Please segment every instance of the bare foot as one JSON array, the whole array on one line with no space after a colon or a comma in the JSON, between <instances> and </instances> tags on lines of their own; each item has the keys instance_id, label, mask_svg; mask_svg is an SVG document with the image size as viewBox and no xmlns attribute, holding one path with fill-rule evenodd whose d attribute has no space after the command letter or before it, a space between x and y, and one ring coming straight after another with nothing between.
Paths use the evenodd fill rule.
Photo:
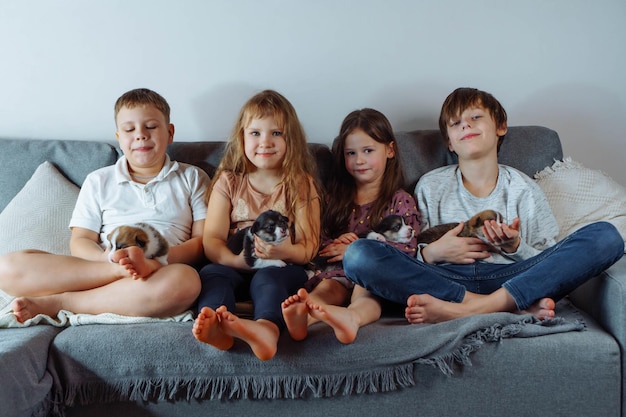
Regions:
<instances>
[{"instance_id":1,"label":"bare foot","mask_svg":"<svg viewBox=\"0 0 626 417\"><path fill-rule=\"evenodd\" d=\"M306 338L308 330L308 321L309 307L307 306L308 292L303 288L298 290L297 294L291 296L281 303L283 316L289 333L292 338L297 341L300 341Z\"/></svg>"},{"instance_id":2,"label":"bare foot","mask_svg":"<svg viewBox=\"0 0 626 417\"><path fill-rule=\"evenodd\" d=\"M555 314L555 303L553 299L549 298L542 298L534 303L527 309L520 313L529 313L536 317L537 319L542 320L554 318Z\"/></svg>"},{"instance_id":3,"label":"bare foot","mask_svg":"<svg viewBox=\"0 0 626 417\"><path fill-rule=\"evenodd\" d=\"M50 295L52 296L34 297L21 297L15 298L11 304L11 307L18 322L23 323L27 320L32 318L40 314L44 314L55 319L62 308L61 300L59 295Z\"/></svg>"},{"instance_id":4,"label":"bare foot","mask_svg":"<svg viewBox=\"0 0 626 417\"><path fill-rule=\"evenodd\" d=\"M360 326L359 317L348 308L331 305L319 305L312 303L308 304L311 316L329 325L334 331L337 340L345 344L353 343L355 339Z\"/></svg>"},{"instance_id":5,"label":"bare foot","mask_svg":"<svg viewBox=\"0 0 626 417\"><path fill-rule=\"evenodd\" d=\"M233 337L224 333L220 327L219 318L215 311L207 307L203 307L197 317L192 328L192 332L195 338L200 341L211 345L220 350L227 350L231 348L234 343Z\"/></svg>"},{"instance_id":6,"label":"bare foot","mask_svg":"<svg viewBox=\"0 0 626 417\"><path fill-rule=\"evenodd\" d=\"M116 251L111 257L111 259L126 268L127 272L132 275L133 278L138 279L148 278L156 269L155 264L145 258L143 250L137 246L132 246Z\"/></svg>"},{"instance_id":7,"label":"bare foot","mask_svg":"<svg viewBox=\"0 0 626 417\"><path fill-rule=\"evenodd\" d=\"M484 307L480 301L486 296L482 296L466 292L466 296L462 303L455 303L441 300L428 294L414 294L409 297L407 301L407 306L405 310L405 316L409 322L414 324L423 323L437 323L476 314L491 312L488 308L482 308Z\"/></svg>"},{"instance_id":8,"label":"bare foot","mask_svg":"<svg viewBox=\"0 0 626 417\"><path fill-rule=\"evenodd\" d=\"M262 319L256 320L243 319L228 311L225 306L221 306L216 311L220 318L220 324L224 332L229 335L240 339L248 344L257 358L264 360L272 359L276 353L278 340L280 332L277 326L273 323L267 320Z\"/></svg>"}]
</instances>

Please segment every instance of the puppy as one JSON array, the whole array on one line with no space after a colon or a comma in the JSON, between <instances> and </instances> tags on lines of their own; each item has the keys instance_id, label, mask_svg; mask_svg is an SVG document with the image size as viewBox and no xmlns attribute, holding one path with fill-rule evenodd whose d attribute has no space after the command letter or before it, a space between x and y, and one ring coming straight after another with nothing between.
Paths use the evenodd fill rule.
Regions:
<instances>
[{"instance_id":1,"label":"puppy","mask_svg":"<svg viewBox=\"0 0 626 417\"><path fill-rule=\"evenodd\" d=\"M483 227L486 220L495 220L499 223L502 223L503 219L501 214L493 210L485 210L476 214L466 221L462 230L458 236L461 237L477 237L486 242L489 243L484 234L484 230ZM460 224L457 222L455 223L447 223L431 227L419 233L417 238L419 243L431 243L439 239L446 233Z\"/></svg>"},{"instance_id":2,"label":"puppy","mask_svg":"<svg viewBox=\"0 0 626 417\"><path fill-rule=\"evenodd\" d=\"M163 236L152 226L146 223L141 222L131 225L118 226L107 235L109 254L109 261L112 262L112 256L115 251L121 249L131 246L137 246L142 249L146 258L151 259L155 259L163 265L168 265L167 258L169 249L169 245Z\"/></svg>"},{"instance_id":3,"label":"puppy","mask_svg":"<svg viewBox=\"0 0 626 417\"><path fill-rule=\"evenodd\" d=\"M242 229L230 237L227 242L227 247L235 254L239 254L243 249L245 260L248 266L254 269L258 269L270 266L283 267L286 265L285 261L272 259L258 259L255 253L254 240L254 236L257 236L265 242L275 245L279 244L289 237L289 221L287 217L274 210L267 210L259 215L259 216L251 226Z\"/></svg>"},{"instance_id":4,"label":"puppy","mask_svg":"<svg viewBox=\"0 0 626 417\"><path fill-rule=\"evenodd\" d=\"M359 238L366 238L383 242L406 243L410 242L414 235L414 229L410 226L406 224L403 217L398 215L388 215L372 230L359 235ZM316 256L306 267L309 278L319 273L342 268L342 264L339 262L328 263L326 257Z\"/></svg>"},{"instance_id":5,"label":"puppy","mask_svg":"<svg viewBox=\"0 0 626 417\"><path fill-rule=\"evenodd\" d=\"M364 237L370 239L378 240L384 242L389 241L397 243L406 243L410 242L414 235L414 231L413 228L405 223L403 217L398 215L388 215L371 231L367 233Z\"/></svg>"}]
</instances>

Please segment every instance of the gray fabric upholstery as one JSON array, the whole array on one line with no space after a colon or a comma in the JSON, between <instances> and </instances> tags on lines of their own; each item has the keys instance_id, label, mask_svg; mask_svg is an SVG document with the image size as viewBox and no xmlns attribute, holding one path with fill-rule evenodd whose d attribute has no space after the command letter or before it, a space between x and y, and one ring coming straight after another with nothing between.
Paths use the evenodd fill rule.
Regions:
<instances>
[{"instance_id":1,"label":"gray fabric upholstery","mask_svg":"<svg viewBox=\"0 0 626 417\"><path fill-rule=\"evenodd\" d=\"M301 400L253 400L241 399L202 401L162 401L138 400L74 407L68 410L67 416L107 417L113 415L164 417L238 416L249 415L257 417L294 416L312 417L325 416L389 416L414 415L422 417L463 416L481 417L540 416L586 417L593 416L619 416L621 399L620 351L612 338L588 316L583 314L587 329L583 332L570 332L529 339L517 338L484 345L471 356L471 365L457 368L452 376L446 376L434 367L427 365L416 365L413 370L414 387L376 393ZM407 343L395 349L404 349L408 356L413 345L419 344L420 340L407 338ZM328 334L319 345L334 348L338 343ZM372 328L380 339L382 323L375 323ZM234 365L236 360L224 355L223 359ZM359 348L355 345L337 347L343 349ZM300 344L287 342L296 349ZM306 353L312 353L303 346ZM187 371L181 366L181 373Z\"/></svg>"},{"instance_id":2,"label":"gray fabric upholstery","mask_svg":"<svg viewBox=\"0 0 626 417\"><path fill-rule=\"evenodd\" d=\"M515 126L509 128L503 140L499 153L499 162L513 167L525 173L531 177L537 172L550 165L556 160L562 159L563 155L560 141L556 132L548 128L537 126ZM456 156L448 150L443 138L438 130L418 130L416 131L395 133L398 146L398 154L404 170L407 191L412 192L418 179L425 173L435 168L457 162ZM532 154L532 158L527 157Z\"/></svg>"},{"instance_id":3,"label":"gray fabric upholstery","mask_svg":"<svg viewBox=\"0 0 626 417\"><path fill-rule=\"evenodd\" d=\"M48 396L52 386L52 377L46 370L49 346L60 330L50 326L39 326L21 329L0 329L0 378L2 382L0 392L0 416L5 417L44 416L48 415L50 405Z\"/></svg>"},{"instance_id":4,"label":"gray fabric upholstery","mask_svg":"<svg viewBox=\"0 0 626 417\"><path fill-rule=\"evenodd\" d=\"M191 323L166 323L118 326L112 331L110 326L80 326L68 328L55 338L50 355L51 371L55 377L55 403L71 405L125 399L134 400L176 398L194 400L315 398L391 391L414 386L413 371L416 364L435 366L445 374L452 374L457 366L472 363L470 354L487 344L514 337L533 338L563 332L581 332L583 325L579 314L569 303L561 303L558 320L540 322L530 315L523 316L507 313L484 314L433 325L411 325L402 317L384 319L360 330L357 343L347 346L340 345L329 326L319 324L310 328L310 338L301 343L295 342L285 333L281 337L277 356L270 361L259 361L245 344L239 342L228 352L219 351L194 339L191 333ZM99 361L91 361L97 348ZM421 342L411 346L414 339Z\"/></svg>"},{"instance_id":5,"label":"gray fabric upholstery","mask_svg":"<svg viewBox=\"0 0 626 417\"><path fill-rule=\"evenodd\" d=\"M71 181L76 185L81 186L87 174L98 168L115 163L118 157L118 153L113 145L102 142L48 140L2 139L0 158L0 211L4 209L7 204L21 189L42 162L50 161Z\"/></svg>"}]
</instances>

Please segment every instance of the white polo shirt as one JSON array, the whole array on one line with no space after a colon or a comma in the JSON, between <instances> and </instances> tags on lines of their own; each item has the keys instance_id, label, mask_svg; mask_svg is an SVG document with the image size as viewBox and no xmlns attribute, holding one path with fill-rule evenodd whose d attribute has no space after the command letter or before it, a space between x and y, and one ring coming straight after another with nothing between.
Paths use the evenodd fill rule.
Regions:
<instances>
[{"instance_id":1,"label":"white polo shirt","mask_svg":"<svg viewBox=\"0 0 626 417\"><path fill-rule=\"evenodd\" d=\"M190 239L193 221L205 219L206 215L205 193L209 182L209 177L204 171L194 166L173 161L166 154L166 160L162 169L156 177L146 184L137 183L131 180L127 162L123 155L114 165L96 170L87 176L81 188L70 223L70 228L79 227L98 232L102 243L106 241L106 237L111 230L118 226L141 222L149 223L162 233L170 245L176 245Z\"/></svg>"}]
</instances>

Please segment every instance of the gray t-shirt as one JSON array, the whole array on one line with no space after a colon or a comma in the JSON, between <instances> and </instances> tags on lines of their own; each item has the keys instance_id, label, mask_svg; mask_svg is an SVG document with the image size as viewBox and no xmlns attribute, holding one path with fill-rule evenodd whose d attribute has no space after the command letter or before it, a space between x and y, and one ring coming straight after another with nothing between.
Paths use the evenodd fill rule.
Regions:
<instances>
[{"instance_id":1,"label":"gray t-shirt","mask_svg":"<svg viewBox=\"0 0 626 417\"><path fill-rule=\"evenodd\" d=\"M493 253L493 263L510 263L530 258L556 243L558 232L558 226L545 196L537 184L525 174L509 166L499 165L499 172L496 187L489 196L482 198L472 195L464 186L458 165L448 165L434 170L422 176L416 186L415 195L422 217L422 230L439 224L465 221L480 211L490 209L500 212L507 224L511 224L516 217L520 217L520 230L521 242L517 252L511 254ZM421 249L416 256L421 260Z\"/></svg>"}]
</instances>

